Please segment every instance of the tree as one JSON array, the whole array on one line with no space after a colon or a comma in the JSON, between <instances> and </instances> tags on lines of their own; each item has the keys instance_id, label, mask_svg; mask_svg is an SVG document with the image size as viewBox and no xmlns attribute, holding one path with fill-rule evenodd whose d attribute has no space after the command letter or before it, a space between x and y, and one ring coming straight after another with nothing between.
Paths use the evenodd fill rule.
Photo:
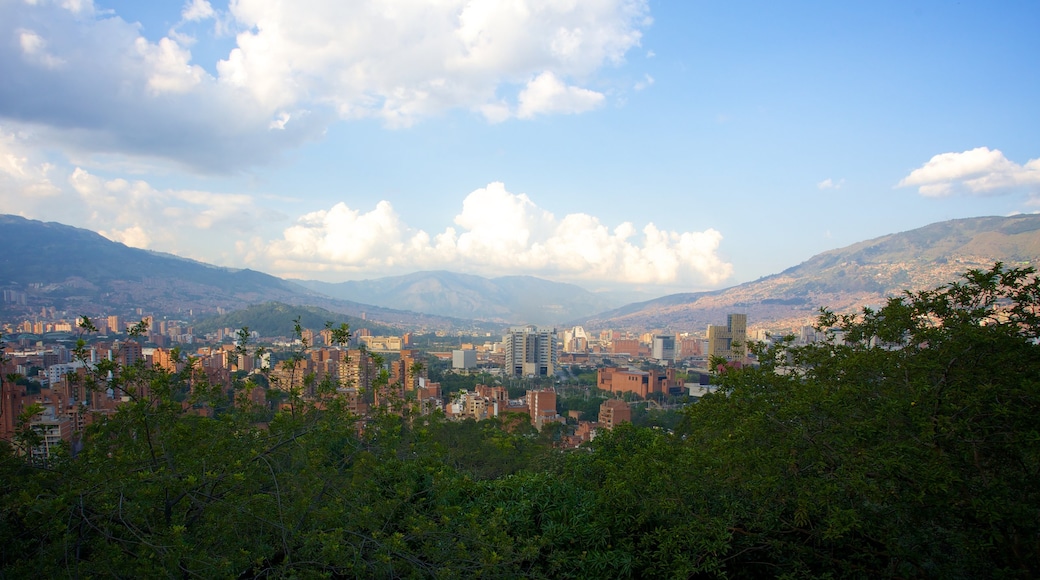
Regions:
<instances>
[{"instance_id":1,"label":"tree","mask_svg":"<svg viewBox=\"0 0 1040 580\"><path fill-rule=\"evenodd\" d=\"M724 514L730 522L730 558L741 570L772 574L814 574L967 577L1034 577L1040 573L1040 438L1036 416L1040 416L1040 283L1033 268L1006 268L999 263L988 271L969 271L962 280L937 289L894 297L880 310L840 316L824 310L818 330L836 329L824 343L796 348L787 343L757 351L761 367L720 371L721 390L689 408L681 433L723 485L706 495L704 509Z\"/></svg>"}]
</instances>

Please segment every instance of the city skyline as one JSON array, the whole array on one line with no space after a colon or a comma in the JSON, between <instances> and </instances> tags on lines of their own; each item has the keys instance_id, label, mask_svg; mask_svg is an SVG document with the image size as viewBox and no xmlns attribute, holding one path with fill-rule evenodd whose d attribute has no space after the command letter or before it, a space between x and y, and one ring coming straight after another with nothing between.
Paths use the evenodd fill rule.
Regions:
<instances>
[{"instance_id":1,"label":"city skyline","mask_svg":"<svg viewBox=\"0 0 1040 580\"><path fill-rule=\"evenodd\" d=\"M618 0L593 3L391 2L311 2L280 6L260 0L143 3L81 0L0 3L0 53L10 80L0 88L0 202L8 213L92 229L116 241L225 266L253 268L282 277L340 281L443 269L488 276L531 275L597 289L620 286L663 294L731 286L779 271L826 250L948 219L1040 210L1040 151L1033 136L1040 127L1040 62L1040 7L1035 3L875 3L865 7L742 3L711 6Z\"/></svg>"}]
</instances>

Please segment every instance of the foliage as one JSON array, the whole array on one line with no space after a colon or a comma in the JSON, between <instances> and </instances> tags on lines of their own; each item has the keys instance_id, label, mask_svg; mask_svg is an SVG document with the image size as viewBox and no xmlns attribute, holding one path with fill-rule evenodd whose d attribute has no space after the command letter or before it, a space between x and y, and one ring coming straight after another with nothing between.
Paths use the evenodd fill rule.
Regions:
<instances>
[{"instance_id":1,"label":"foliage","mask_svg":"<svg viewBox=\"0 0 1040 580\"><path fill-rule=\"evenodd\" d=\"M60 455L44 466L26 460L15 443L0 442L0 575L7 577L296 577L517 578L862 577L1023 578L1040 576L1040 286L1033 271L997 266L938 289L894 298L880 310L842 317L824 311L819 327L831 329L831 340L808 346L756 346L760 366L717 369L720 390L683 410L673 432L624 424L580 449L562 454L548 447L557 433L492 422L452 422L439 415L378 412L363 420L351 414L334 389L316 386L317 399L294 394L261 425L246 405L211 414L204 411L227 400L189 358L178 373L102 360L85 379L90 389L112 389L131 398L112 415L94 418L78 456Z\"/></svg>"},{"instance_id":2,"label":"foliage","mask_svg":"<svg viewBox=\"0 0 1040 580\"><path fill-rule=\"evenodd\" d=\"M731 548L743 570L756 568L763 573L958 577L1035 576L1040 570L1040 445L1036 417L1040 409L1040 351L1036 339L1040 324L1040 285L1032 269L1005 269L999 264L989 271L969 271L962 281L934 290L892 298L881 310L840 317L824 311L819 327L835 329L829 342L795 349L785 344L759 350L760 368L721 371L722 393L706 397L688 412L682 436L704 455L724 459L724 486L713 494L726 499L734 533Z\"/></svg>"}]
</instances>

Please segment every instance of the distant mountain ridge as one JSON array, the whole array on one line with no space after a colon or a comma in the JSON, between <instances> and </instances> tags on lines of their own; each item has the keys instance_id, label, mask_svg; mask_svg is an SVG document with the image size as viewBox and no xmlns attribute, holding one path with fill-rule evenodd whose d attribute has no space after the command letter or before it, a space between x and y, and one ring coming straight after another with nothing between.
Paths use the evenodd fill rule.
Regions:
<instances>
[{"instance_id":1,"label":"distant mountain ridge","mask_svg":"<svg viewBox=\"0 0 1040 580\"><path fill-rule=\"evenodd\" d=\"M1006 217L986 217L951 220L900 233L892 234L821 253L800 264L774 275L726 289L708 292L675 294L649 301L630 305L577 321L593 328L635 328L677 331L700 331L710 324L724 324L726 313L747 312L750 323L781 327L814 320L820 307L845 312L883 303L887 297L903 291L930 288L955 280L959 274L971 269L988 269L997 261L1016 266L1036 265L1040 258L1040 215L1031 214Z\"/></svg>"},{"instance_id":2,"label":"distant mountain ridge","mask_svg":"<svg viewBox=\"0 0 1040 580\"><path fill-rule=\"evenodd\" d=\"M293 337L295 324L298 320L302 329L321 331L328 322L337 327L340 323L347 323L353 335L358 329L364 328L376 335L385 335L393 332L388 327L355 317L334 312L314 306L297 306L276 302L265 302L226 314L203 319L196 322L194 330L203 334L223 328L239 329L244 328L258 332L261 336L270 337L278 336Z\"/></svg>"},{"instance_id":3,"label":"distant mountain ridge","mask_svg":"<svg viewBox=\"0 0 1040 580\"><path fill-rule=\"evenodd\" d=\"M777 274L719 291L677 294L618 307L617 297L590 292L579 287L526 276L510 276L492 279L441 271L338 284L287 281L257 271L223 268L175 256L126 247L87 230L0 214L0 289L17 298L0 302L0 311L20 317L47 305L78 314L94 315L104 310L140 308L154 314L194 315L240 309L267 302L314 306L396 328L440 330L465 329L495 332L507 324L529 323L641 330L700 331L708 324L722 323L729 312L746 312L752 324L781 327L813 321L820 306L846 311L883 303L887 296L907 290L937 286L972 268L989 268L996 260L1015 265L1033 265L1040 261L1040 215L972 218L938 223L824 252Z\"/></svg>"},{"instance_id":4,"label":"distant mountain ridge","mask_svg":"<svg viewBox=\"0 0 1040 580\"><path fill-rule=\"evenodd\" d=\"M443 316L452 316L503 323L559 324L578 317L587 316L623 304L610 295L594 293L575 285L550 281L530 276L508 276L489 279L479 276L442 271L424 271L401 276L337 283L329 283L314 281L297 281L301 285L335 298Z\"/></svg>"},{"instance_id":5,"label":"distant mountain ridge","mask_svg":"<svg viewBox=\"0 0 1040 580\"><path fill-rule=\"evenodd\" d=\"M425 327L439 329L473 326L469 322L333 299L292 282L253 270L224 268L172 255L134 248L110 240L92 231L52 222L44 222L11 215L0 215L0 289L19 293L25 304L18 300L0 305L5 312L18 311L20 316L30 309L46 306L86 315L140 308L148 313L188 317L239 309L266 302L282 302L294 305L307 304L397 327Z\"/></svg>"}]
</instances>

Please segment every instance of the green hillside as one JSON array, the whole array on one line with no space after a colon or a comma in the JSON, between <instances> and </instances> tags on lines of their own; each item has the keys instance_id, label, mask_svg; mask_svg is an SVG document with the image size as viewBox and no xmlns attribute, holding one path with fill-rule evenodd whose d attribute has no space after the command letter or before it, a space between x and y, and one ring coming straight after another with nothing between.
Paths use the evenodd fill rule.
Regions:
<instances>
[{"instance_id":1,"label":"green hillside","mask_svg":"<svg viewBox=\"0 0 1040 580\"><path fill-rule=\"evenodd\" d=\"M246 327L262 336L291 336L294 331L295 321L299 320L302 328L317 331L323 329L328 321L337 326L345 322L353 332L364 327L377 335L395 333L388 327L352 316L335 313L319 307L290 305L278 302L267 302L218 316L206 318L197 322L195 326L198 332L207 333L222 328L240 329Z\"/></svg>"}]
</instances>

